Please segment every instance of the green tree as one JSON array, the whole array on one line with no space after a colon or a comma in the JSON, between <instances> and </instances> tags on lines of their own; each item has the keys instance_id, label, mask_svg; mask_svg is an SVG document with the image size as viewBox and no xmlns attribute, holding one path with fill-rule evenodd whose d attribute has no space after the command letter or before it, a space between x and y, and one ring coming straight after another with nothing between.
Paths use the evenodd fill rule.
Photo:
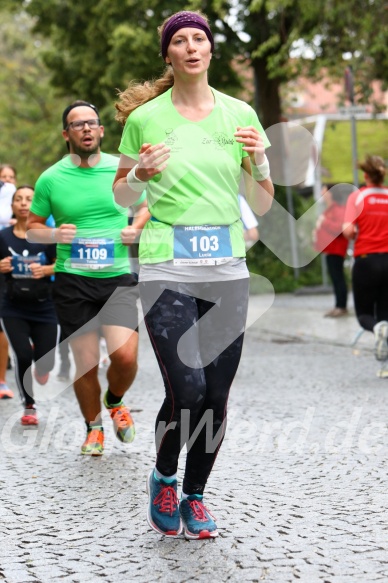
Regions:
<instances>
[{"instance_id":1,"label":"green tree","mask_svg":"<svg viewBox=\"0 0 388 583\"><path fill-rule=\"evenodd\" d=\"M241 29L248 35L245 50L254 71L255 107L261 112L265 128L278 122L281 116L282 110L279 90L282 84L303 74L317 78L325 71L334 77L342 78L346 66L352 65L355 73L356 88L356 98L361 102L370 98L370 81L377 78L388 82L388 50L387 35L388 13L386 0L286 0L241 0L238 4L237 20Z\"/></svg>"},{"instance_id":2,"label":"green tree","mask_svg":"<svg viewBox=\"0 0 388 583\"><path fill-rule=\"evenodd\" d=\"M26 9L35 20L35 32L50 39L51 44L42 51L43 59L51 73L52 85L75 98L82 98L93 102L100 110L102 120L107 130L103 145L106 150L117 151L121 130L114 118L115 114L114 103L117 97L117 90L125 89L129 81L135 79L143 80L159 76L165 67L160 56L156 30L165 17L188 6L180 0L148 0L145 5L134 0L87 0L78 3L73 0L32 0L28 2L19 2L15 0L12 6ZM216 65L220 57L218 51L214 58L215 63L212 68L212 81L216 86L226 88L228 92L234 94L239 86L238 74L228 63L232 58L233 44L239 39L233 34L229 44L225 44L221 67ZM221 22L218 27L225 37Z\"/></svg>"},{"instance_id":3,"label":"green tree","mask_svg":"<svg viewBox=\"0 0 388 583\"><path fill-rule=\"evenodd\" d=\"M26 13L12 15L2 10L0 25L0 34L2 41L0 45L0 85L2 89L0 100L0 162L13 164L18 169L18 183L34 183L41 172L66 152L60 136L60 114L67 101L57 96L49 82L50 76L41 59L42 47L47 46L47 42L31 34L32 20Z\"/></svg>"},{"instance_id":4,"label":"green tree","mask_svg":"<svg viewBox=\"0 0 388 583\"><path fill-rule=\"evenodd\" d=\"M309 264L299 269L299 275L297 281L295 278L294 269L279 260L278 256L284 256L285 250L289 250L290 246L289 228L287 216L279 217L277 214L276 219L270 213L262 217L258 217L259 225L260 239L276 242L277 256L260 240L247 252L247 264L250 272L264 275L272 284L276 292L282 293L292 291L301 286L316 285L320 284L322 279L321 262L320 255L313 258L312 241L312 230L314 225L311 225L311 231L297 231L298 245L310 249L312 260ZM311 199L304 199L296 190L292 190L292 196L295 219L299 219L315 202ZM275 198L283 207L287 207L286 189L282 186L276 186ZM252 293L256 293L255 284L253 279Z\"/></svg>"},{"instance_id":5,"label":"green tree","mask_svg":"<svg viewBox=\"0 0 388 583\"><path fill-rule=\"evenodd\" d=\"M210 16L217 43L211 73L211 82L217 88L233 94L239 89L240 83L232 62L241 61L251 66L254 74L254 104L262 119L265 128L281 120L282 108L280 94L281 85L303 73L318 76L324 66L333 74L341 76L346 65L353 64L359 97L367 98L370 79L377 78L387 80L388 46L386 35L388 13L385 0L305 0L241 0L237 3L233 0L149 0L145 3L127 0L7 0L11 5L19 10L23 7L36 18L36 30L52 40L52 48L45 52L45 61L50 69L54 85L74 95L88 97L103 109L105 123L109 123L107 143L116 148L120 130L113 124L115 88L123 89L130 79L146 79L160 74L163 68L155 31L163 19L175 11L190 8L200 8ZM315 57L291 59L296 47L301 45Z\"/></svg>"}]
</instances>

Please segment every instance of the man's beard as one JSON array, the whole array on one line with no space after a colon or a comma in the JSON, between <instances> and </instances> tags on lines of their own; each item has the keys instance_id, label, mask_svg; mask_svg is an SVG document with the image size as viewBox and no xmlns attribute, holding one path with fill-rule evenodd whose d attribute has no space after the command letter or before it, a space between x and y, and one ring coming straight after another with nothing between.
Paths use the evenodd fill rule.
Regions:
<instances>
[{"instance_id":1,"label":"man's beard","mask_svg":"<svg viewBox=\"0 0 388 583\"><path fill-rule=\"evenodd\" d=\"M86 160L91 156L96 154L99 152L101 145L102 141L101 137L97 139L97 143L96 146L92 146L86 147L78 146L73 143L71 144L72 148L72 153L79 156L81 159Z\"/></svg>"}]
</instances>

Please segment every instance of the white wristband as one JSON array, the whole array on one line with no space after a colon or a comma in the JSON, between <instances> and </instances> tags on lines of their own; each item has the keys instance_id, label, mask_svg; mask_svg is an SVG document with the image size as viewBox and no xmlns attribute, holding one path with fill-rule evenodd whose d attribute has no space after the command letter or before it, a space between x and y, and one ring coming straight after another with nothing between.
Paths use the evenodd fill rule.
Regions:
<instances>
[{"instance_id":1,"label":"white wristband","mask_svg":"<svg viewBox=\"0 0 388 583\"><path fill-rule=\"evenodd\" d=\"M266 156L265 157L265 161L260 165L255 165L251 163L251 167L252 177L255 181L263 181L267 179L270 175L270 169L268 160Z\"/></svg>"},{"instance_id":2,"label":"white wristband","mask_svg":"<svg viewBox=\"0 0 388 583\"><path fill-rule=\"evenodd\" d=\"M55 239L57 228L52 228L51 230L50 237L51 241L55 242Z\"/></svg>"},{"instance_id":3,"label":"white wristband","mask_svg":"<svg viewBox=\"0 0 388 583\"><path fill-rule=\"evenodd\" d=\"M147 182L141 180L137 178L135 172L138 167L137 163L130 171L127 175L126 179L127 181L128 186L134 191L139 192L143 192L143 190L145 190L147 186Z\"/></svg>"}]
</instances>

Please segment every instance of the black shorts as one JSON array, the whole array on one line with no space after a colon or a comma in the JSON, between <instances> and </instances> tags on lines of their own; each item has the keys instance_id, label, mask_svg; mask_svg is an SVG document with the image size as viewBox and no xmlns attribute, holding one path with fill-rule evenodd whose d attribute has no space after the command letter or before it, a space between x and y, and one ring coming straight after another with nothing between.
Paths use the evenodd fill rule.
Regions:
<instances>
[{"instance_id":1,"label":"black shorts","mask_svg":"<svg viewBox=\"0 0 388 583\"><path fill-rule=\"evenodd\" d=\"M99 329L104 325L114 325L136 330L138 326L138 319L137 300L139 295L137 283L132 275L126 274L108 278L96 278L58 272L55 276L53 291L53 298L59 322L61 327L62 340L72 335L80 335Z\"/></svg>"}]
</instances>

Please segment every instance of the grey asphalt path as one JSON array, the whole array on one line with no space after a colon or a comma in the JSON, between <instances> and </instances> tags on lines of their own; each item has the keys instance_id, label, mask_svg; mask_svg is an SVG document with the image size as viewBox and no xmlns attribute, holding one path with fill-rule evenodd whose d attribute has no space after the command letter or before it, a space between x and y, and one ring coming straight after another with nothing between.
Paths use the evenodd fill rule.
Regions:
<instances>
[{"instance_id":1,"label":"grey asphalt path","mask_svg":"<svg viewBox=\"0 0 388 583\"><path fill-rule=\"evenodd\" d=\"M388 580L387 457L388 379L377 378L378 363L373 358L373 335L363 334L355 347L350 346L359 329L354 315L334 321L321 317L332 305L331 295L307 296L279 295L271 307L248 329L242 361L231 392L227 435L208 484L205 502L216 516L221 536L213 541L191 541L163 538L150 530L145 519L145 478L154 461L153 423L162 399L162 382L143 327L141 333L139 374L126 400L132 407L138 433L132 445L123 445L114 438L110 420L105 413L106 453L102 458L85 458L78 453L85 431L71 387L55 380L55 374L47 387L36 387L40 418L39 428L24 428L19 424L20 410L18 399L0 402L0 580L9 583L64 583L239 582L368 583ZM270 296L252 296L251 304L253 317L271 303Z\"/></svg>"}]
</instances>

